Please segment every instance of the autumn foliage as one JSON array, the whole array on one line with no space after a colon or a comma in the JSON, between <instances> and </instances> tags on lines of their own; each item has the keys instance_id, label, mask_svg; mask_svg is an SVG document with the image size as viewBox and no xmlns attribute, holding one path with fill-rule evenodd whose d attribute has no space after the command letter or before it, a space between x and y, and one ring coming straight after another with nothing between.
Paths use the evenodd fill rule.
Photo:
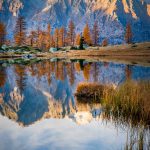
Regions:
<instances>
[{"instance_id":1,"label":"autumn foliage","mask_svg":"<svg viewBox=\"0 0 150 150\"><path fill-rule=\"evenodd\" d=\"M15 45L20 46L25 45L29 45L32 47L38 48L45 52L50 50L50 48L60 48L62 47L71 46L73 49L75 46L79 46L75 48L79 48L80 50L85 49L85 46L99 46L101 38L100 37L100 30L99 25L97 21L96 20L91 28L87 22L82 31L79 31L72 20L70 20L67 27L62 26L59 28L57 27L53 29L50 24L49 22L47 25L48 26L43 28L45 29L41 29L38 25L38 28L33 30L26 30L27 28L27 24L24 18L25 17L19 16L16 22L16 24L14 34L14 39ZM0 46L4 44L7 44L11 42L9 40L5 40L6 38L6 28L4 24L0 22ZM126 28L125 36L125 40L127 44L132 42L132 30L130 24L128 24ZM108 44L108 39L106 38L105 37L101 44L103 46L107 46Z\"/></svg>"},{"instance_id":2,"label":"autumn foliage","mask_svg":"<svg viewBox=\"0 0 150 150\"><path fill-rule=\"evenodd\" d=\"M126 43L130 44L132 41L132 34L131 25L129 24L127 24L126 28L125 39Z\"/></svg>"},{"instance_id":3,"label":"autumn foliage","mask_svg":"<svg viewBox=\"0 0 150 150\"><path fill-rule=\"evenodd\" d=\"M108 41L109 40L105 39L102 41L102 45L103 47L108 46Z\"/></svg>"},{"instance_id":4,"label":"autumn foliage","mask_svg":"<svg viewBox=\"0 0 150 150\"><path fill-rule=\"evenodd\" d=\"M89 25L87 23L85 27L84 26L83 34L84 40L86 44L91 45L92 45L91 33L90 32Z\"/></svg>"},{"instance_id":5,"label":"autumn foliage","mask_svg":"<svg viewBox=\"0 0 150 150\"><path fill-rule=\"evenodd\" d=\"M80 38L81 38L80 34L77 34L76 36L75 43L76 45L80 45Z\"/></svg>"},{"instance_id":6,"label":"autumn foliage","mask_svg":"<svg viewBox=\"0 0 150 150\"><path fill-rule=\"evenodd\" d=\"M14 37L15 41L15 44L18 45L24 45L25 44L26 36L26 23L24 18L22 17L18 17L16 24Z\"/></svg>"},{"instance_id":7,"label":"autumn foliage","mask_svg":"<svg viewBox=\"0 0 150 150\"><path fill-rule=\"evenodd\" d=\"M96 20L93 26L92 33L93 45L96 46L98 45L99 35L99 31L98 22Z\"/></svg>"},{"instance_id":8,"label":"autumn foliage","mask_svg":"<svg viewBox=\"0 0 150 150\"><path fill-rule=\"evenodd\" d=\"M72 46L74 46L75 38L75 26L72 20L69 22L68 31L68 44Z\"/></svg>"},{"instance_id":9,"label":"autumn foliage","mask_svg":"<svg viewBox=\"0 0 150 150\"><path fill-rule=\"evenodd\" d=\"M6 29L5 25L1 22L0 23L0 46L1 46L5 43L6 35Z\"/></svg>"}]
</instances>

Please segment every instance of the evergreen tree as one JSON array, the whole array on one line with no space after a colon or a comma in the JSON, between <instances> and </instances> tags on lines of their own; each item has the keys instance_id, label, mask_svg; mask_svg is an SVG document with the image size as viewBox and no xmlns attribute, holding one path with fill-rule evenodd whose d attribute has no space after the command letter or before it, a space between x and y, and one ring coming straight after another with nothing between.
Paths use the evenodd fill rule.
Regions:
<instances>
[{"instance_id":1,"label":"evergreen tree","mask_svg":"<svg viewBox=\"0 0 150 150\"><path fill-rule=\"evenodd\" d=\"M93 26L92 34L93 38L92 36L94 46L97 46L98 45L99 35L99 30L97 21L96 20Z\"/></svg>"},{"instance_id":2,"label":"evergreen tree","mask_svg":"<svg viewBox=\"0 0 150 150\"><path fill-rule=\"evenodd\" d=\"M84 39L86 44L91 45L92 45L92 42L90 32L89 25L87 23L85 27L84 26L83 35Z\"/></svg>"},{"instance_id":3,"label":"evergreen tree","mask_svg":"<svg viewBox=\"0 0 150 150\"><path fill-rule=\"evenodd\" d=\"M127 24L126 28L125 39L126 43L130 44L132 41L132 32L131 25L129 24Z\"/></svg>"},{"instance_id":4,"label":"evergreen tree","mask_svg":"<svg viewBox=\"0 0 150 150\"><path fill-rule=\"evenodd\" d=\"M14 37L16 45L24 45L25 44L26 32L26 23L24 18L22 17L18 17L16 24L15 32Z\"/></svg>"},{"instance_id":5,"label":"evergreen tree","mask_svg":"<svg viewBox=\"0 0 150 150\"><path fill-rule=\"evenodd\" d=\"M6 33L6 28L4 24L5 23L0 22L0 46L1 46L5 43Z\"/></svg>"},{"instance_id":6,"label":"evergreen tree","mask_svg":"<svg viewBox=\"0 0 150 150\"><path fill-rule=\"evenodd\" d=\"M74 46L75 34L75 26L72 20L69 22L68 31L68 41L69 45Z\"/></svg>"},{"instance_id":7,"label":"evergreen tree","mask_svg":"<svg viewBox=\"0 0 150 150\"><path fill-rule=\"evenodd\" d=\"M80 44L79 49L82 50L85 48L83 46L84 42L84 37L82 35L80 39Z\"/></svg>"}]
</instances>

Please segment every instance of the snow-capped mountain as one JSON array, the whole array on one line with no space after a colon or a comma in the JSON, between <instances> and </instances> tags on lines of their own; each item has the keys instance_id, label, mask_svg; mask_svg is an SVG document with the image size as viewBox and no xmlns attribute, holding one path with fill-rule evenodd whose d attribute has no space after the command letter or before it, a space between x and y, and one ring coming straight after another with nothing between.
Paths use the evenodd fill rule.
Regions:
<instances>
[{"instance_id":1,"label":"snow-capped mountain","mask_svg":"<svg viewBox=\"0 0 150 150\"><path fill-rule=\"evenodd\" d=\"M11 33L15 24L15 20L19 14L25 17L28 23L29 30L36 29L39 23L42 28L46 28L47 23L51 23L53 30L55 27L66 26L71 18L75 22L77 32L81 32L86 22L88 22L91 28L95 20L98 21L100 30L100 39L107 38L109 39L111 43L119 43L124 41L124 33L126 24L129 23L133 26L132 27L134 41L150 41L150 0L33 0L27 0L29 1L23 0L0 0L0 17L2 21L6 22L8 28Z\"/></svg>"}]
</instances>

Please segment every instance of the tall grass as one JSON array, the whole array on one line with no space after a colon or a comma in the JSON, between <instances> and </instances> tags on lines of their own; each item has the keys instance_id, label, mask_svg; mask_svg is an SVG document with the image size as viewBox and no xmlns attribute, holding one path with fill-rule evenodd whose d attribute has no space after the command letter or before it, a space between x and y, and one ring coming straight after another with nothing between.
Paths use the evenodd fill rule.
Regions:
<instances>
[{"instance_id":1,"label":"tall grass","mask_svg":"<svg viewBox=\"0 0 150 150\"><path fill-rule=\"evenodd\" d=\"M120 117L127 121L132 121L133 123L137 123L137 121L142 124L145 123L149 125L150 125L150 82L148 81L137 81L139 82L133 81L126 81L126 82L117 88L116 90L112 91L105 89L104 91L103 98L103 106L106 113L114 116L120 118Z\"/></svg>"},{"instance_id":2,"label":"tall grass","mask_svg":"<svg viewBox=\"0 0 150 150\"><path fill-rule=\"evenodd\" d=\"M125 144L123 149L126 150L149 150L150 146L150 130L148 129L142 128L142 127L137 129L131 128L129 128L127 133L126 144Z\"/></svg>"},{"instance_id":3,"label":"tall grass","mask_svg":"<svg viewBox=\"0 0 150 150\"><path fill-rule=\"evenodd\" d=\"M135 124L140 123L148 125L150 125L150 82L148 81L134 81L128 80L126 82L114 89L110 86L106 86L95 83L83 83L78 86L76 95L78 101L91 103L96 102L101 102L103 107L103 116L106 118L110 119L110 117L116 120L122 121L131 122Z\"/></svg>"}]
</instances>

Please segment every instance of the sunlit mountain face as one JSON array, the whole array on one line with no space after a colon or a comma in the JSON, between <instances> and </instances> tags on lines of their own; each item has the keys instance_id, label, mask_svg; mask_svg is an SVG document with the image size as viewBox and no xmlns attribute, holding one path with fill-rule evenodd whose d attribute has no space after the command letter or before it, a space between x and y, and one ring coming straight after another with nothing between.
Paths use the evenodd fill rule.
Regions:
<instances>
[{"instance_id":1,"label":"sunlit mountain face","mask_svg":"<svg viewBox=\"0 0 150 150\"><path fill-rule=\"evenodd\" d=\"M42 29L45 29L48 23L52 24L53 29L57 27L63 26L67 27L68 22L72 19L76 26L76 31L80 33L87 21L92 28L94 21L98 21L100 30L100 41L104 39L104 38L108 38L110 43L120 43L124 42L124 34L127 23L132 24L133 38L135 42L148 41L150 40L150 4L149 0L33 0L27 0L29 1L23 0L0 0L0 16L1 20L5 22L7 25L8 32L10 37L13 35L14 28L16 19L18 15L24 16L27 22L28 26L28 31L35 29L37 29L39 24Z\"/></svg>"}]
</instances>

